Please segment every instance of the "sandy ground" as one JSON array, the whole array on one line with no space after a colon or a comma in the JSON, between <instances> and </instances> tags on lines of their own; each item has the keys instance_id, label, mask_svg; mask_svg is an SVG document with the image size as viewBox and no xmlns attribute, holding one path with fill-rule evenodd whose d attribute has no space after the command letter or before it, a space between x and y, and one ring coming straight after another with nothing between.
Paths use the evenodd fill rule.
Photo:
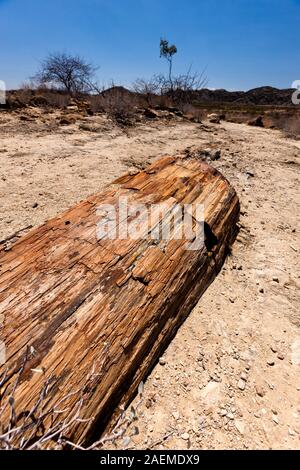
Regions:
<instances>
[{"instance_id":1,"label":"sandy ground","mask_svg":"<svg viewBox=\"0 0 300 470\"><path fill-rule=\"evenodd\" d=\"M145 383L142 402L138 410L138 418L128 430L124 440L117 442L117 448L197 449L244 448L254 449L271 448L281 449L300 448L300 386L299 239L298 232L300 143L283 137L281 132L228 123L207 127L187 122L142 124L125 132L101 116L84 119L86 130L80 129L80 123L64 127L54 126L54 117L48 118L36 115L32 122L22 121L13 114L0 113L0 202L0 240L29 225L37 225L91 194L100 190L115 177L131 169L141 168L153 159L166 154L175 154L189 147L221 149L221 160L213 163L229 180L237 190L241 201L241 231L223 270L201 299Z\"/></svg>"}]
</instances>

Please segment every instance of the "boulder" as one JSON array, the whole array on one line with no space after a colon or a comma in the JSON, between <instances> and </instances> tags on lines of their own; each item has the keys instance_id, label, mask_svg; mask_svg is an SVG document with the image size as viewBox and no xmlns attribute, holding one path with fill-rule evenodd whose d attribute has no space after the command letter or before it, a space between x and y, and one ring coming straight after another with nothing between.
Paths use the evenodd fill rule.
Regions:
<instances>
[{"instance_id":1,"label":"boulder","mask_svg":"<svg viewBox=\"0 0 300 470\"><path fill-rule=\"evenodd\" d=\"M219 115L215 113L211 113L213 114L209 114L207 117L210 123L219 124L220 124L220 115Z\"/></svg>"},{"instance_id":2,"label":"boulder","mask_svg":"<svg viewBox=\"0 0 300 470\"><path fill-rule=\"evenodd\" d=\"M248 121L248 125L250 126L259 127L264 127L264 124L262 116L258 116L258 117L252 120Z\"/></svg>"},{"instance_id":3,"label":"boulder","mask_svg":"<svg viewBox=\"0 0 300 470\"><path fill-rule=\"evenodd\" d=\"M63 125L68 125L75 124L77 120L82 118L82 116L75 114L69 114L71 115L66 115L61 118L60 120L60 124Z\"/></svg>"},{"instance_id":4,"label":"boulder","mask_svg":"<svg viewBox=\"0 0 300 470\"><path fill-rule=\"evenodd\" d=\"M151 108L146 108L144 111L144 116L147 118L151 119L155 119L160 117L160 114L158 110L155 110Z\"/></svg>"}]
</instances>

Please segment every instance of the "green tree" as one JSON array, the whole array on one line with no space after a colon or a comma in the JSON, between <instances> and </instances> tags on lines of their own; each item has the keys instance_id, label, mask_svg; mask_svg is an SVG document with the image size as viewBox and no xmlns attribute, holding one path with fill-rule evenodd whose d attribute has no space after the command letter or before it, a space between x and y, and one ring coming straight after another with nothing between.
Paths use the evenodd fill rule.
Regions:
<instances>
[{"instance_id":1,"label":"green tree","mask_svg":"<svg viewBox=\"0 0 300 470\"><path fill-rule=\"evenodd\" d=\"M173 56L177 53L177 49L176 45L170 45L168 40L161 38L160 43L160 57L164 58L168 61L169 65L169 79L171 90L173 87L172 76L173 60Z\"/></svg>"}]
</instances>

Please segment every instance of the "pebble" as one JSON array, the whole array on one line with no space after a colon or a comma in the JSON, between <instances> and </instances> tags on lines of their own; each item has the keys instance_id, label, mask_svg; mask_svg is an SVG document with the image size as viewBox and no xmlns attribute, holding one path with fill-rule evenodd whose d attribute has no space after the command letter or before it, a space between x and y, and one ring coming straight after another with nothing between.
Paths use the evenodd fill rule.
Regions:
<instances>
[{"instance_id":1,"label":"pebble","mask_svg":"<svg viewBox=\"0 0 300 470\"><path fill-rule=\"evenodd\" d=\"M275 424L279 424L279 421L277 416L273 414L272 419Z\"/></svg>"},{"instance_id":2,"label":"pebble","mask_svg":"<svg viewBox=\"0 0 300 470\"><path fill-rule=\"evenodd\" d=\"M245 430L245 426L244 422L240 420L236 420L235 423L236 428L239 432L240 434L244 435Z\"/></svg>"},{"instance_id":3,"label":"pebble","mask_svg":"<svg viewBox=\"0 0 300 470\"><path fill-rule=\"evenodd\" d=\"M177 420L181 417L180 416L179 412L176 411L172 413L173 418L176 420Z\"/></svg>"},{"instance_id":4,"label":"pebble","mask_svg":"<svg viewBox=\"0 0 300 470\"><path fill-rule=\"evenodd\" d=\"M238 388L243 391L244 389L245 391L246 383L244 380L240 379L238 383Z\"/></svg>"},{"instance_id":5,"label":"pebble","mask_svg":"<svg viewBox=\"0 0 300 470\"><path fill-rule=\"evenodd\" d=\"M166 360L164 358L160 358L159 360L159 364L162 366L166 365Z\"/></svg>"},{"instance_id":6,"label":"pebble","mask_svg":"<svg viewBox=\"0 0 300 470\"><path fill-rule=\"evenodd\" d=\"M277 277L273 277L273 279L272 280L277 283L279 283L279 278Z\"/></svg>"},{"instance_id":7,"label":"pebble","mask_svg":"<svg viewBox=\"0 0 300 470\"><path fill-rule=\"evenodd\" d=\"M226 417L230 420L234 420L235 417L234 416L232 412L230 412L226 414Z\"/></svg>"},{"instance_id":8,"label":"pebble","mask_svg":"<svg viewBox=\"0 0 300 470\"><path fill-rule=\"evenodd\" d=\"M274 366L275 365L275 361L274 360L270 358L270 359L267 360L267 364L270 366Z\"/></svg>"},{"instance_id":9,"label":"pebble","mask_svg":"<svg viewBox=\"0 0 300 470\"><path fill-rule=\"evenodd\" d=\"M185 440L189 440L190 438L189 434L187 433L183 433L181 436L182 439Z\"/></svg>"},{"instance_id":10,"label":"pebble","mask_svg":"<svg viewBox=\"0 0 300 470\"><path fill-rule=\"evenodd\" d=\"M242 372L241 377L242 380L247 381L247 377L248 378L246 373L244 372Z\"/></svg>"},{"instance_id":11,"label":"pebble","mask_svg":"<svg viewBox=\"0 0 300 470\"><path fill-rule=\"evenodd\" d=\"M32 204L32 208L37 208L38 207L38 203L36 202Z\"/></svg>"},{"instance_id":12,"label":"pebble","mask_svg":"<svg viewBox=\"0 0 300 470\"><path fill-rule=\"evenodd\" d=\"M273 353L277 353L277 351L278 351L276 346L274 345L271 346L271 350Z\"/></svg>"},{"instance_id":13,"label":"pebble","mask_svg":"<svg viewBox=\"0 0 300 470\"><path fill-rule=\"evenodd\" d=\"M264 397L265 393L266 393L264 388L262 386L257 384L255 387L256 392L258 396L263 397Z\"/></svg>"},{"instance_id":14,"label":"pebble","mask_svg":"<svg viewBox=\"0 0 300 470\"><path fill-rule=\"evenodd\" d=\"M285 355L281 352L279 352L277 356L278 359L280 360L284 360L285 359Z\"/></svg>"}]
</instances>

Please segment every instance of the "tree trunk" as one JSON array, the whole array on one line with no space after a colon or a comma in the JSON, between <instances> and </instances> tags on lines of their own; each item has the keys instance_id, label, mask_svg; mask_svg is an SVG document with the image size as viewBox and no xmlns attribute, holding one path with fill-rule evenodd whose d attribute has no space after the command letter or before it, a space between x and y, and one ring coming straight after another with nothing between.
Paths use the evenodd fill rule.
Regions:
<instances>
[{"instance_id":1,"label":"tree trunk","mask_svg":"<svg viewBox=\"0 0 300 470\"><path fill-rule=\"evenodd\" d=\"M0 245L0 318L1 338L6 348L6 362L0 369L0 377L7 370L5 382L7 396L14 386L14 411L22 416L13 420L16 427L35 404L50 414L42 418L42 434L48 436L58 422L62 425L72 418L76 410L80 408L80 418L93 419L83 423L76 420L63 432L72 442L85 445L111 425L118 415L119 404L127 405L136 392L139 384L145 377L171 340L180 326L219 271L235 237L240 204L234 190L220 173L205 163L189 158L164 157L144 171L119 178L103 192L91 197L41 226L31 231L11 245ZM187 239L155 240L149 237L149 228L141 223L143 235L136 239L97 239L96 227L101 217L96 209L103 204L110 204L117 208L120 196L129 198L130 204L143 203L149 207L164 202L170 209L176 204L205 204L205 243L195 250L187 250ZM9 410L0 411L2 429L6 428L11 418ZM44 444L53 447L58 435ZM162 220L162 225L167 225L169 213ZM64 410L64 413L52 413L56 409Z\"/></svg>"}]
</instances>

